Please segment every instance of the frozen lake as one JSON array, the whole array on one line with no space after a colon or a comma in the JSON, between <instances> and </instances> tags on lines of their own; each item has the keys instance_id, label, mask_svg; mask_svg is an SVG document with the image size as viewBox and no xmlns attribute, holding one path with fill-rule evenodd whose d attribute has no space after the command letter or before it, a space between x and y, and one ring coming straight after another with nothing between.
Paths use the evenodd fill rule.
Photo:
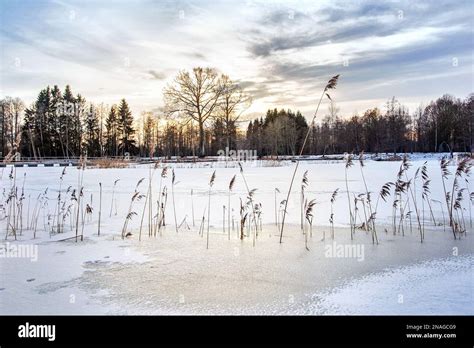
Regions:
<instances>
[{"instance_id":1,"label":"frozen lake","mask_svg":"<svg viewBox=\"0 0 474 348\"><path fill-rule=\"evenodd\" d=\"M175 167L175 187L176 219L179 224L185 219L177 234L175 229L171 190L171 170L161 183L161 187L167 186L166 225L156 237L149 237L145 199L135 202L130 211L130 199L140 178L145 178L136 191L147 194L150 169L145 166L123 169L86 169L83 173L83 203L92 206L92 213L84 215L84 241L61 240L76 235L69 216L65 218L64 232L50 234L55 218L62 168L16 168L17 187L24 187L24 220L31 218L39 194L42 201L35 240L26 220L16 243L11 235L0 246L3 254L19 245L37 247L37 259L8 257L0 257L0 313L6 314L364 314L474 314L472 302L474 253L468 201L462 202L467 231L460 240L454 240L449 225L440 226L443 219L442 205L443 193L438 160L428 160L427 167L431 182L432 211L438 225L434 226L428 207L424 206L425 241L420 243L415 216L403 222L403 233L392 234L392 198L378 203L376 224L380 245L372 245L371 233L359 227L351 241L350 235L344 163L301 163L288 206L287 225L281 245L275 219L275 193L278 208L285 195L294 164L244 165L244 175L250 189L257 189L253 197L255 203L261 203L261 228L254 247L252 234L240 241L237 228L240 218L240 199L246 200L247 192L238 167L226 168L220 163L216 167L181 165ZM401 162L367 162L364 171L374 205L382 185L388 181L394 181ZM300 225L300 188L302 175L307 169L309 184L305 190L307 199L316 199L312 237L308 238L308 251ZM70 202L71 189L77 188L79 170L67 167L61 186L62 200ZM206 232L199 236L201 217L207 218L209 179L215 169L216 179L211 191L209 249L206 248ZM365 191L358 162L348 172L348 185L351 196ZM9 168L1 169L2 205L6 207L6 193L11 184ZM333 241L330 230L331 195L338 187L340 191L333 208L335 228ZM228 185L235 174L236 181L230 197L232 228L228 235ZM128 223L127 231L133 235L122 241L121 233L125 217L129 211L137 212ZM161 167L153 175L153 200L159 196ZM98 237L99 181L102 185L101 235ZM6 208L0 220L0 231L5 240L6 225ZM424 161L414 161L408 173L409 177ZM361 206L357 215L358 225L365 218ZM138 239L143 210L142 241ZM420 185L414 195L421 197Z\"/></svg>"}]
</instances>

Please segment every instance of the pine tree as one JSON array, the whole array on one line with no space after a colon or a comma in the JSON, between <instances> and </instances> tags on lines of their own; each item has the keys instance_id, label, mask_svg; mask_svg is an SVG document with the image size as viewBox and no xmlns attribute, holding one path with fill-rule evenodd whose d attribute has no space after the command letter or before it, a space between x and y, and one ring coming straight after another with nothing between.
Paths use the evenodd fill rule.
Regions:
<instances>
[{"instance_id":1,"label":"pine tree","mask_svg":"<svg viewBox=\"0 0 474 348\"><path fill-rule=\"evenodd\" d=\"M85 142L84 146L86 147L87 155L90 157L99 157L101 153L99 135L100 137L99 128L99 121L93 104L90 104L89 111L86 116L85 121Z\"/></svg>"},{"instance_id":2,"label":"pine tree","mask_svg":"<svg viewBox=\"0 0 474 348\"><path fill-rule=\"evenodd\" d=\"M218 118L213 123L211 133L212 131L211 144L211 153L212 155L216 155L219 150L224 150L227 145L226 140L227 132L226 127L222 119Z\"/></svg>"},{"instance_id":3,"label":"pine tree","mask_svg":"<svg viewBox=\"0 0 474 348\"><path fill-rule=\"evenodd\" d=\"M36 113L35 104L32 105L32 106L26 109L23 121L22 131L21 146L21 152L24 156L26 154L30 157L37 158L36 147L37 145L35 135L35 121L36 121L35 117Z\"/></svg>"},{"instance_id":4,"label":"pine tree","mask_svg":"<svg viewBox=\"0 0 474 348\"><path fill-rule=\"evenodd\" d=\"M54 139L53 139L51 122L52 116L51 117L52 109L52 101L51 90L49 86L40 92L37 99L36 104L36 114L35 116L36 120L35 125L36 127L35 132L39 139L40 151L39 155L43 157L52 156L53 154L53 145Z\"/></svg>"},{"instance_id":5,"label":"pine tree","mask_svg":"<svg viewBox=\"0 0 474 348\"><path fill-rule=\"evenodd\" d=\"M112 156L118 156L118 123L116 107L114 104L111 108L106 120L106 147L107 155Z\"/></svg>"},{"instance_id":6,"label":"pine tree","mask_svg":"<svg viewBox=\"0 0 474 348\"><path fill-rule=\"evenodd\" d=\"M4 102L0 103L0 157L2 157L6 156L6 149L7 151L6 142L7 120L5 109L6 109Z\"/></svg>"},{"instance_id":7,"label":"pine tree","mask_svg":"<svg viewBox=\"0 0 474 348\"><path fill-rule=\"evenodd\" d=\"M135 145L135 141L133 138L135 131L133 127L133 117L130 110L128 105L125 99L122 99L118 111L118 133L120 138L119 141L119 149L122 155L128 152L130 154L134 153L136 148Z\"/></svg>"},{"instance_id":8,"label":"pine tree","mask_svg":"<svg viewBox=\"0 0 474 348\"><path fill-rule=\"evenodd\" d=\"M75 99L69 85L66 85L63 95L62 100L61 108L59 113L60 125L60 134L62 145L64 149L66 157L69 157L70 155L74 155L71 149L70 135L73 134L72 129L74 113L74 107Z\"/></svg>"},{"instance_id":9,"label":"pine tree","mask_svg":"<svg viewBox=\"0 0 474 348\"><path fill-rule=\"evenodd\" d=\"M155 151L154 137L153 137L156 125L152 114L148 113L145 117L143 128L143 144L144 152L145 156L151 157L154 155Z\"/></svg>"},{"instance_id":10,"label":"pine tree","mask_svg":"<svg viewBox=\"0 0 474 348\"><path fill-rule=\"evenodd\" d=\"M85 119L86 111L86 100L79 93L75 99L73 110L73 115L71 119L71 130L69 135L70 137L71 150L75 156L80 156L83 152L82 144L83 124L83 120Z\"/></svg>"},{"instance_id":11,"label":"pine tree","mask_svg":"<svg viewBox=\"0 0 474 348\"><path fill-rule=\"evenodd\" d=\"M55 156L65 156L65 149L63 145L61 131L61 119L58 110L60 110L62 103L62 98L61 91L56 84L51 91L51 113L49 121L51 135L52 137L52 148Z\"/></svg>"}]
</instances>

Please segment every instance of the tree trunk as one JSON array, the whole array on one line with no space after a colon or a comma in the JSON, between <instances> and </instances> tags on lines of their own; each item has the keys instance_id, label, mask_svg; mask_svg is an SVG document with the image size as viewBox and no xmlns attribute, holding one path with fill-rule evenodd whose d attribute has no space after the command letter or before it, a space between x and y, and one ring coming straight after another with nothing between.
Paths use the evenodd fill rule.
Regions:
<instances>
[{"instance_id":1,"label":"tree trunk","mask_svg":"<svg viewBox=\"0 0 474 348\"><path fill-rule=\"evenodd\" d=\"M199 122L199 157L203 158L204 156L205 158L205 144L204 140L205 136L204 131L204 122Z\"/></svg>"}]
</instances>

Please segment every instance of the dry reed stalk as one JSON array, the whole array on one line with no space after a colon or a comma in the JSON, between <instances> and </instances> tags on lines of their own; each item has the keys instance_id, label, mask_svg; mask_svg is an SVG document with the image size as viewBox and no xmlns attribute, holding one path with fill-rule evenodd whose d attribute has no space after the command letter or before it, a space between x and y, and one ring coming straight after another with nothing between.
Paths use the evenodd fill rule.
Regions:
<instances>
[{"instance_id":1,"label":"dry reed stalk","mask_svg":"<svg viewBox=\"0 0 474 348\"><path fill-rule=\"evenodd\" d=\"M327 91L336 88L338 80L340 75L335 75L329 80L324 89L319 100L317 107L310 124L311 126L315 120L321 103L325 94L330 100L332 100ZM285 202L285 206L283 211L283 215L280 234L280 243L282 243L284 228L285 219L287 211L287 206L291 192L292 187L299 165L299 161L297 161L290 183L287 195ZM312 127L308 127L307 133L306 134L299 154L300 156L303 154L305 146L309 137L310 132Z\"/></svg>"}]
</instances>

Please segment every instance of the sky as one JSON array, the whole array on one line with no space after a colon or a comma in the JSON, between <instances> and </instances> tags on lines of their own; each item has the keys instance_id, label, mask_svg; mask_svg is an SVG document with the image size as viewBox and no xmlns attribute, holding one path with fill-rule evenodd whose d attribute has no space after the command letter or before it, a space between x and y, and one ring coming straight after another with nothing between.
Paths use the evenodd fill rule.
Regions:
<instances>
[{"instance_id":1,"label":"sky","mask_svg":"<svg viewBox=\"0 0 474 348\"><path fill-rule=\"evenodd\" d=\"M309 118L313 113L322 89L329 78L337 73L341 75L337 88L331 95L344 118L373 107L383 108L386 101L394 96L411 110L447 93L463 99L473 92L474 1L461 1L317 1L234 1L228 0L216 1L86 0L80 1L58 0L0 0L0 35L1 53L0 76L0 97L10 96L22 98L27 105L34 101L39 91L47 86L57 85L62 89L68 84L89 101L111 105L123 98L127 99L135 116L144 111L154 110L158 112L163 106L162 90L181 71L198 66L215 68L239 83L254 100L245 118L261 117L269 107L299 110ZM327 101L321 106L324 113L328 106Z\"/></svg>"}]
</instances>

